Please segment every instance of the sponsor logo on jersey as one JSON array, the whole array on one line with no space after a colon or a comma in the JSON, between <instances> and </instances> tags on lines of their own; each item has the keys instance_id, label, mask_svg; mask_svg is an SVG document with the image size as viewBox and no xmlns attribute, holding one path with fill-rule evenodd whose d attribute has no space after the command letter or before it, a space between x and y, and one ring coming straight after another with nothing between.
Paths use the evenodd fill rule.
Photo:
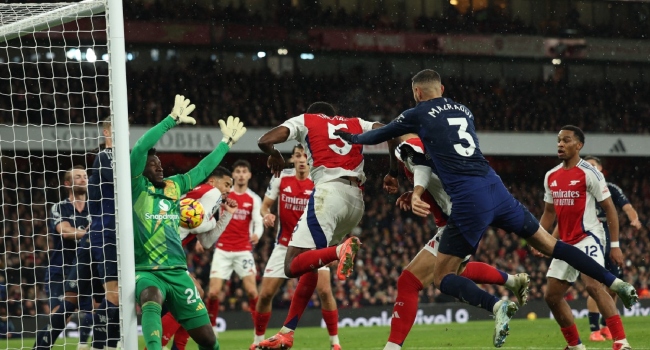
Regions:
<instances>
[{"instance_id":1,"label":"sponsor logo on jersey","mask_svg":"<svg viewBox=\"0 0 650 350\"><path fill-rule=\"evenodd\" d=\"M560 190L558 191L552 191L552 195L554 199L553 201L554 205L559 206L565 206L570 205L570 206L574 205L574 199L580 197L580 191L566 191Z\"/></svg>"},{"instance_id":2,"label":"sponsor logo on jersey","mask_svg":"<svg viewBox=\"0 0 650 350\"><path fill-rule=\"evenodd\" d=\"M156 220L158 221L155 226L154 231L156 230L162 220L179 220L179 214L167 214L171 207L171 205L166 199L161 199L159 203L160 212L157 214L145 213L145 220Z\"/></svg>"}]
</instances>

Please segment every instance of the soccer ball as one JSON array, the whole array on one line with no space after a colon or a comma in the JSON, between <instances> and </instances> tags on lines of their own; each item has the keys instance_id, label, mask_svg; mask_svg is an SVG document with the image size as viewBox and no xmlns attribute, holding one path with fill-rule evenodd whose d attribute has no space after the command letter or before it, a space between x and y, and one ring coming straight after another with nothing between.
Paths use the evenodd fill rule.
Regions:
<instances>
[{"instance_id":1,"label":"soccer ball","mask_svg":"<svg viewBox=\"0 0 650 350\"><path fill-rule=\"evenodd\" d=\"M204 218L205 211L201 203L191 198L185 198L180 201L180 226L185 228L192 229L198 227L202 222Z\"/></svg>"}]
</instances>

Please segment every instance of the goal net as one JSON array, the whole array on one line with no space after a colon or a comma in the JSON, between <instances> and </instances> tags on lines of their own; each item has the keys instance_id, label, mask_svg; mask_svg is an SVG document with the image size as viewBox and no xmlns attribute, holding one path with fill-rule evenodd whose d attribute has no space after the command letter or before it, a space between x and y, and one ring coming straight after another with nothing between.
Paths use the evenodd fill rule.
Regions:
<instances>
[{"instance_id":1,"label":"goal net","mask_svg":"<svg viewBox=\"0 0 650 350\"><path fill-rule=\"evenodd\" d=\"M115 104L116 100L126 101L124 69L122 10L120 1L101 0L61 3L0 4L0 199L2 203L0 220L0 349L50 349L52 344L61 349L76 349L79 343L101 347L117 347L118 340L132 345L133 332L121 329L136 329L132 297L134 280L132 261L131 236L121 234L130 223L130 207L119 206L130 201L130 193L116 197L122 174L129 171L128 163L120 160L128 157L128 135L125 103ZM127 208L121 216L119 208Z\"/></svg>"}]
</instances>

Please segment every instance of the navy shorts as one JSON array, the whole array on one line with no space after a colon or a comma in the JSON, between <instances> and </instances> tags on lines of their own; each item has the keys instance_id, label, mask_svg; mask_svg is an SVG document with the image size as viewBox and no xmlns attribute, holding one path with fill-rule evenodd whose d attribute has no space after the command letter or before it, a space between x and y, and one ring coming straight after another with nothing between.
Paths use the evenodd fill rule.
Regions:
<instances>
[{"instance_id":1,"label":"navy shorts","mask_svg":"<svg viewBox=\"0 0 650 350\"><path fill-rule=\"evenodd\" d=\"M80 245L77 250L77 254L74 261L73 265L68 268L66 273L65 292L71 292L79 295L79 309L85 311L92 311L93 307L93 299L100 303L104 296L103 284L98 275L97 266L91 260L91 254L89 245Z\"/></svg>"},{"instance_id":2,"label":"navy shorts","mask_svg":"<svg viewBox=\"0 0 650 350\"><path fill-rule=\"evenodd\" d=\"M513 197L500 180L482 187L474 188L452 198L453 205L451 214L448 220L448 224L440 241L439 252L463 258L470 254L474 254L480 240L489 226L494 226L516 234L523 238L529 238L539 230L539 222L522 204Z\"/></svg>"},{"instance_id":3,"label":"navy shorts","mask_svg":"<svg viewBox=\"0 0 650 350\"><path fill-rule=\"evenodd\" d=\"M49 300L48 301L50 309L51 310L58 305L60 300L64 294L64 277L63 273L52 273L48 272L49 276L48 280L45 286L45 291L48 296Z\"/></svg>"},{"instance_id":4,"label":"navy shorts","mask_svg":"<svg viewBox=\"0 0 650 350\"><path fill-rule=\"evenodd\" d=\"M91 235L91 255L93 264L95 265L98 273L98 277L102 279L103 283L111 281L118 281L117 250L115 235L115 230L105 230L103 234L98 235L102 235L103 239L94 239Z\"/></svg>"}]
</instances>

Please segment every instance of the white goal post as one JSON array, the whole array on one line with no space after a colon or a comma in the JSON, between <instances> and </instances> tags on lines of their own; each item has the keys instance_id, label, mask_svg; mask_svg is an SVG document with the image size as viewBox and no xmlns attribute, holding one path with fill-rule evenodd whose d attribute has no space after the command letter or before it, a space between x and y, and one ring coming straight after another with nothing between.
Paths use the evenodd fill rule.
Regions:
<instances>
[{"instance_id":1,"label":"white goal post","mask_svg":"<svg viewBox=\"0 0 650 350\"><path fill-rule=\"evenodd\" d=\"M138 338L135 299L135 280L129 150L129 142L123 13L121 0L86 0L78 2L54 3L43 0L43 3L20 3L0 4L0 113L0 198L3 204L0 213L0 227L8 228L0 239L0 284L21 295L20 304L30 300L36 305L39 297L38 265L23 266L23 257L48 256L36 243L37 228L41 229L50 218L35 217L37 207L39 214L50 211L52 206L64 198L51 199L50 193L58 193L63 185L62 175L70 164L84 158L102 142L101 120L110 117L112 127L116 230L117 240L121 349L138 349ZM17 244L27 247L25 251L19 250L19 264L6 248ZM0 348L15 349L15 340L0 339ZM24 339L20 333L21 342L17 349L31 349L33 339ZM57 76L56 72L67 72L69 67L78 67L79 71L66 76ZM86 151L79 154L71 145L75 142L84 144ZM83 135L72 134L72 125L84 127ZM41 232L48 248L50 237ZM16 227L15 237L5 235ZM22 313L20 319L26 319L34 315ZM65 160L65 168L57 163L60 158ZM9 298L4 311L8 312ZM7 281L9 274L13 276L11 281Z\"/></svg>"}]
</instances>

